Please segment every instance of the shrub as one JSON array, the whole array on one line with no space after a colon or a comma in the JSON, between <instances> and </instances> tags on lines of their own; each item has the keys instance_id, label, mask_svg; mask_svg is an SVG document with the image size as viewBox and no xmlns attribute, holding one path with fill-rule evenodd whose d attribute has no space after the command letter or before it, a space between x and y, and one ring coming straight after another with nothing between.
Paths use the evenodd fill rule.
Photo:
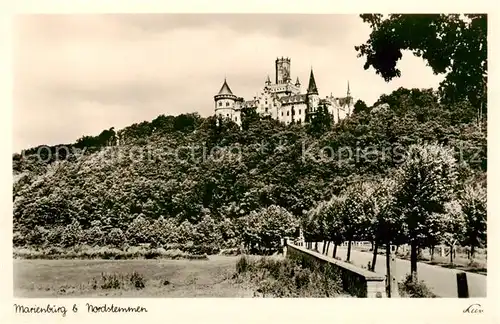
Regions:
<instances>
[{"instance_id":1,"label":"shrub","mask_svg":"<svg viewBox=\"0 0 500 324\"><path fill-rule=\"evenodd\" d=\"M118 228L115 228L111 229L108 235L105 240L106 244L108 244L117 247L121 247L126 242L126 238L122 230Z\"/></svg>"},{"instance_id":2,"label":"shrub","mask_svg":"<svg viewBox=\"0 0 500 324\"><path fill-rule=\"evenodd\" d=\"M123 277L119 276L115 274L106 274L102 273L101 276L102 281L101 288L104 289L119 289L124 286L123 285Z\"/></svg>"},{"instance_id":3,"label":"shrub","mask_svg":"<svg viewBox=\"0 0 500 324\"><path fill-rule=\"evenodd\" d=\"M283 260L279 260L268 258L262 258L256 261L244 256L239 259L236 268L235 277L240 280L248 280L257 285L257 292L263 294L264 297L268 296L279 297L327 297L337 295L341 290L341 285L339 276L332 267L318 267L314 270L302 267L298 262L287 259Z\"/></svg>"},{"instance_id":4,"label":"shrub","mask_svg":"<svg viewBox=\"0 0 500 324\"><path fill-rule=\"evenodd\" d=\"M132 283L134 287L138 289L142 289L145 288L145 282L144 277L140 274L134 271L130 276L130 282Z\"/></svg>"},{"instance_id":5,"label":"shrub","mask_svg":"<svg viewBox=\"0 0 500 324\"><path fill-rule=\"evenodd\" d=\"M223 239L222 235L219 230L219 228L213 219L209 215L205 215L195 226L195 235L194 240L200 244L198 245L207 246L216 246L216 242L221 242Z\"/></svg>"},{"instance_id":6,"label":"shrub","mask_svg":"<svg viewBox=\"0 0 500 324\"><path fill-rule=\"evenodd\" d=\"M222 255L233 256L240 255L242 253L240 249L241 248L231 248L227 249L223 249L218 253Z\"/></svg>"},{"instance_id":7,"label":"shrub","mask_svg":"<svg viewBox=\"0 0 500 324\"><path fill-rule=\"evenodd\" d=\"M417 281L413 280L411 275L409 273L403 282L398 283L398 288L399 292L402 297L421 298L433 298L437 296L425 285L424 281Z\"/></svg>"},{"instance_id":8,"label":"shrub","mask_svg":"<svg viewBox=\"0 0 500 324\"><path fill-rule=\"evenodd\" d=\"M140 243L145 243L149 241L151 234L149 221L141 214L136 218L135 218L129 226L126 233L127 241L134 245Z\"/></svg>"},{"instance_id":9,"label":"shrub","mask_svg":"<svg viewBox=\"0 0 500 324\"><path fill-rule=\"evenodd\" d=\"M241 219L242 237L245 244L250 247L259 246L263 250L277 251L280 247L280 242L282 237L294 235L298 222L297 218L285 209L281 207L273 205L258 211L253 211Z\"/></svg>"},{"instance_id":10,"label":"shrub","mask_svg":"<svg viewBox=\"0 0 500 324\"><path fill-rule=\"evenodd\" d=\"M468 267L477 269L484 268L484 266L476 261L475 260L471 260L468 264Z\"/></svg>"},{"instance_id":11,"label":"shrub","mask_svg":"<svg viewBox=\"0 0 500 324\"><path fill-rule=\"evenodd\" d=\"M184 221L176 228L175 235L172 236L173 242L184 244L188 244L191 239L192 241L192 233L195 233L195 226L189 222L188 221Z\"/></svg>"},{"instance_id":12,"label":"shrub","mask_svg":"<svg viewBox=\"0 0 500 324\"><path fill-rule=\"evenodd\" d=\"M177 250L194 255L201 255L205 254L210 255L214 255L219 254L221 250L219 246L214 244L210 244L196 245L192 242L180 243L168 244L164 246L168 250L172 249Z\"/></svg>"},{"instance_id":13,"label":"shrub","mask_svg":"<svg viewBox=\"0 0 500 324\"><path fill-rule=\"evenodd\" d=\"M236 264L236 271L238 274L245 273L250 267L250 262L247 256L243 255L245 256L240 257L240 258Z\"/></svg>"},{"instance_id":14,"label":"shrub","mask_svg":"<svg viewBox=\"0 0 500 324\"><path fill-rule=\"evenodd\" d=\"M308 269L301 269L303 270L297 272L295 275L295 284L298 289L300 289L308 285L311 281L311 271Z\"/></svg>"},{"instance_id":15,"label":"shrub","mask_svg":"<svg viewBox=\"0 0 500 324\"><path fill-rule=\"evenodd\" d=\"M45 236L47 232L44 228L40 226L36 226L35 228L28 233L27 238L28 244L34 246L42 246L45 242Z\"/></svg>"},{"instance_id":16,"label":"shrub","mask_svg":"<svg viewBox=\"0 0 500 324\"><path fill-rule=\"evenodd\" d=\"M161 256L163 254L157 249L153 249L146 251L144 254L144 258L147 259L155 259Z\"/></svg>"},{"instance_id":17,"label":"shrub","mask_svg":"<svg viewBox=\"0 0 500 324\"><path fill-rule=\"evenodd\" d=\"M83 241L84 233L79 222L75 219L73 222L65 227L61 234L61 242L62 246L67 247L74 246L79 244Z\"/></svg>"},{"instance_id":18,"label":"shrub","mask_svg":"<svg viewBox=\"0 0 500 324\"><path fill-rule=\"evenodd\" d=\"M110 274L101 273L100 281L95 278L93 278L90 284L94 290L99 287L102 289L125 289L131 287L137 289L141 289L145 288L145 283L146 281L143 275L135 271L127 275L118 274L114 273Z\"/></svg>"},{"instance_id":19,"label":"shrub","mask_svg":"<svg viewBox=\"0 0 500 324\"><path fill-rule=\"evenodd\" d=\"M46 234L46 245L55 246L60 246L63 240L62 236L64 231L65 231L65 227L61 226L55 226L50 229Z\"/></svg>"},{"instance_id":20,"label":"shrub","mask_svg":"<svg viewBox=\"0 0 500 324\"><path fill-rule=\"evenodd\" d=\"M15 231L13 234L13 246L16 247L24 246L28 243L26 235L22 235L24 234L18 231Z\"/></svg>"},{"instance_id":21,"label":"shrub","mask_svg":"<svg viewBox=\"0 0 500 324\"><path fill-rule=\"evenodd\" d=\"M99 226L94 226L84 231L84 242L92 246L100 246L104 244L104 233Z\"/></svg>"},{"instance_id":22,"label":"shrub","mask_svg":"<svg viewBox=\"0 0 500 324\"><path fill-rule=\"evenodd\" d=\"M121 250L114 247L104 247L96 248L84 245L82 246L76 246L70 249L65 249L58 247L52 247L38 250L38 251L31 248L14 248L13 253L13 258L36 259L112 259L116 260L121 259L133 259L137 258L156 259L160 258L171 259L208 259L207 255L191 255L178 249L172 250L166 250L162 248L157 248L153 249L141 247L131 247L126 250Z\"/></svg>"}]
</instances>

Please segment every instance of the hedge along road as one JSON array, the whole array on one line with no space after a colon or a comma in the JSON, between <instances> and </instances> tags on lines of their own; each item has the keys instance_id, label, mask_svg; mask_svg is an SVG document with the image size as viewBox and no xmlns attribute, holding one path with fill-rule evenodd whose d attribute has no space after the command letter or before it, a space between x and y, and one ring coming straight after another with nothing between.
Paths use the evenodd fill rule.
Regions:
<instances>
[{"instance_id":1,"label":"hedge along road","mask_svg":"<svg viewBox=\"0 0 500 324\"><path fill-rule=\"evenodd\" d=\"M457 288L456 273L461 271L453 269L449 269L419 262L417 270L419 280L423 280L427 286L431 289L433 293L440 297L458 297ZM487 276L479 274L467 272L467 277L469 292L469 297L486 297L487 283ZM358 266L367 266L368 262L372 261L373 253L362 252L351 249L351 262ZM410 261L400 259L396 259L396 275L398 282L404 281L406 275L410 273ZM375 270L376 272L386 276L386 267L385 256L378 254ZM347 256L347 248L339 245L336 256L345 261ZM323 246L323 242L318 242L318 249L321 253ZM328 252L328 256L332 256L333 250L333 245L331 245Z\"/></svg>"}]
</instances>

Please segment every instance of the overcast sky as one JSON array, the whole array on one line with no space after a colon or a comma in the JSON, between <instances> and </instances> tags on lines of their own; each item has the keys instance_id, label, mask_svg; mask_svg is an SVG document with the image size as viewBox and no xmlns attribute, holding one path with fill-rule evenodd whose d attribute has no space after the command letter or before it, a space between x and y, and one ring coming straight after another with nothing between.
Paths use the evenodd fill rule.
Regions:
<instances>
[{"instance_id":1,"label":"overcast sky","mask_svg":"<svg viewBox=\"0 0 500 324\"><path fill-rule=\"evenodd\" d=\"M372 70L363 70L364 58L357 58L354 46L366 41L371 30L357 15L196 15L128 14L124 15L56 15L18 16L14 26L14 151L42 144L50 145L73 142L83 135L97 135L103 130L114 126L117 130L134 123L153 119L159 115L198 112L204 117L213 113L213 96L221 87L224 77L235 94L250 99L263 85L267 75L274 81L274 62L277 56L291 57L291 74L294 81L298 75L304 89L307 85L310 68L313 67L320 96L332 93L336 96L345 96L348 79L352 95L370 105L383 93L389 93L401 86L425 88L436 87L443 77L434 75L425 62L407 53L399 63L403 77L387 83Z\"/></svg>"}]
</instances>

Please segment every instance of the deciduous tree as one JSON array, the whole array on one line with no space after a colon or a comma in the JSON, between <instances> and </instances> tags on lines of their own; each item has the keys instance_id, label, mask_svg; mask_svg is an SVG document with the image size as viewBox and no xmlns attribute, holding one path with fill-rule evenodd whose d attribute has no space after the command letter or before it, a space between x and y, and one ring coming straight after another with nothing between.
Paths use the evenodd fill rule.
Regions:
<instances>
[{"instance_id":1,"label":"deciduous tree","mask_svg":"<svg viewBox=\"0 0 500 324\"><path fill-rule=\"evenodd\" d=\"M468 185L461 195L460 200L461 209L462 211L465 224L464 229L465 229L464 238L462 244L470 246L471 250L471 256L473 259L474 255L475 249L479 247L484 247L486 244L487 214L487 196L486 189L479 185Z\"/></svg>"},{"instance_id":2,"label":"deciduous tree","mask_svg":"<svg viewBox=\"0 0 500 324\"><path fill-rule=\"evenodd\" d=\"M456 165L452 150L440 145L429 144L425 145L415 145L411 146L405 161L396 175L397 183L396 196L397 212L402 214L408 230L408 239L411 246L411 274L416 280L417 270L417 259L418 249L426 245L430 237L442 234L445 224L445 204L453 199L453 190L457 176Z\"/></svg>"},{"instance_id":3,"label":"deciduous tree","mask_svg":"<svg viewBox=\"0 0 500 324\"><path fill-rule=\"evenodd\" d=\"M460 102L467 98L477 109L483 105L483 114L486 110L487 58L487 14L393 14L386 16L379 14L361 14L363 21L369 24L372 30L368 40L363 44L355 47L359 57L365 57L365 70L371 67L387 81L400 76L401 72L397 67L397 63L402 57L404 49L410 51L415 55L423 58L432 69L435 74L446 74L445 78L439 88L442 99L448 102Z\"/></svg>"}]
</instances>

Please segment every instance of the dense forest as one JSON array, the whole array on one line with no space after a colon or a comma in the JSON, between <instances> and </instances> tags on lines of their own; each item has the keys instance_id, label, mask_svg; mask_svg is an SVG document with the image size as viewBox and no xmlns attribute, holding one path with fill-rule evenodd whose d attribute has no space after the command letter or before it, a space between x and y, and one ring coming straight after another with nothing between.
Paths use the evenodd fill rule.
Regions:
<instances>
[{"instance_id":1,"label":"dense forest","mask_svg":"<svg viewBox=\"0 0 500 324\"><path fill-rule=\"evenodd\" d=\"M133 125L108 136L86 137L67 147L70 155L56 155L57 146L52 148L53 154L46 148L29 150L14 156L14 244L19 245L58 245L69 246L80 243L94 245L130 242L186 243L233 246L242 241L260 241L259 231L278 236L286 229L291 229L294 220L298 221L319 202L330 199L354 183L364 180L375 182L392 174L402 161L394 157L415 144L439 143L454 150L456 160L460 158L457 191L466 184L485 184L486 164L486 125L479 129L472 106L464 105L441 105L432 90L400 89L391 94L382 96L373 109L367 108L332 126L328 118L319 118L308 125L283 125L274 120L262 119L251 113L244 117L242 129L233 123L195 115L161 116L152 121ZM85 141L97 144L88 148L81 145Z\"/></svg>"},{"instance_id":2,"label":"dense forest","mask_svg":"<svg viewBox=\"0 0 500 324\"><path fill-rule=\"evenodd\" d=\"M150 122L145 121L117 131L112 128L96 136L85 136L70 144L31 148L13 156L14 246L45 247L50 246L71 247L79 245L122 247L146 242L157 246L198 247L199 251L213 254L225 248L276 248L281 237L297 235L300 226L308 239L340 243L355 240L369 240L378 244L409 243L413 249L445 243L484 248L486 241L486 210L487 130L485 97L475 88L467 88L466 96L455 96L450 89L466 86L458 81L453 85L447 78L437 92L431 89L400 89L382 96L370 107L359 99L352 115L335 124L323 110L307 124L284 125L272 119L261 118L251 110L244 113L241 127L230 121L190 114L158 117ZM383 76L390 79L399 73L377 61L378 39L386 33L415 23L399 14L381 22L377 15L361 15L374 30L368 43L358 49L367 59L367 67L374 65ZM416 44L402 44L395 50L428 46L423 42ZM427 60L440 66L429 53L424 52ZM439 22L454 25L455 20Z\"/></svg>"}]
</instances>

